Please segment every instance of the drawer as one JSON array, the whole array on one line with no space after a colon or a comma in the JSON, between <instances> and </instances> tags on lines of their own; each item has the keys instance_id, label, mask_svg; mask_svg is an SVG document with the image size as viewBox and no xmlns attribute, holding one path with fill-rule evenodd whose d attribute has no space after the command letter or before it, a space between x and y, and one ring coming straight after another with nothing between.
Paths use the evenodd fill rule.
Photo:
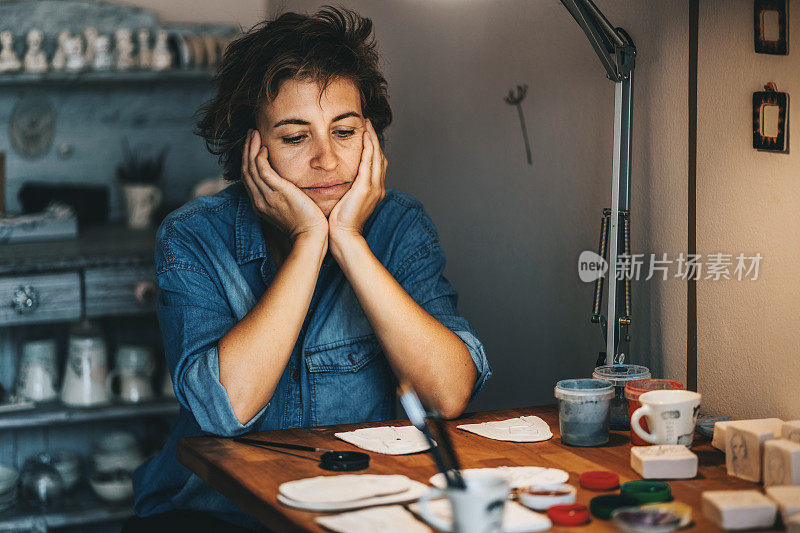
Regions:
<instances>
[{"instance_id":1,"label":"drawer","mask_svg":"<svg viewBox=\"0 0 800 533\"><path fill-rule=\"evenodd\" d=\"M81 295L80 278L78 272L66 272L53 274L6 276L0 277L0 326L17 325L59 321L67 321L79 319L81 315Z\"/></svg>"},{"instance_id":2,"label":"drawer","mask_svg":"<svg viewBox=\"0 0 800 533\"><path fill-rule=\"evenodd\" d=\"M86 269L84 273L85 289L85 313L86 317L147 313L155 311L156 283L154 266L138 266L136 267L110 267Z\"/></svg>"}]
</instances>

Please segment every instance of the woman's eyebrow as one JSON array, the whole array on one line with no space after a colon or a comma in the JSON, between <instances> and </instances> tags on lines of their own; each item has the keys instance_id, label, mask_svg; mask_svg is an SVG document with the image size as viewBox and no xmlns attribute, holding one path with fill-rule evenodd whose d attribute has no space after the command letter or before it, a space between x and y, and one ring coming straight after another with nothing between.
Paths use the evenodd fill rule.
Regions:
<instances>
[{"instance_id":1,"label":"woman's eyebrow","mask_svg":"<svg viewBox=\"0 0 800 533\"><path fill-rule=\"evenodd\" d=\"M306 120L294 118L288 118L290 119L285 119L278 122L273 125L273 128L276 128L280 126L289 124L300 125L309 125L310 123ZM362 118L360 114L351 111L349 112L343 113L333 118L332 122L336 122L345 118L353 116L353 117Z\"/></svg>"}]
</instances>

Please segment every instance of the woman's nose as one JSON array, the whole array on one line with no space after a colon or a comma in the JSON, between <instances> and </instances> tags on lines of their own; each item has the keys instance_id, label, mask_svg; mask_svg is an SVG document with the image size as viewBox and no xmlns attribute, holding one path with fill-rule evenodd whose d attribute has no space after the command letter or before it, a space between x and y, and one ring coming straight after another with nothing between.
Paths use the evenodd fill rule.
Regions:
<instances>
[{"instance_id":1,"label":"woman's nose","mask_svg":"<svg viewBox=\"0 0 800 533\"><path fill-rule=\"evenodd\" d=\"M334 146L330 139L320 139L315 142L314 147L314 154L311 160L311 167L328 171L334 170L338 164L339 159Z\"/></svg>"}]
</instances>

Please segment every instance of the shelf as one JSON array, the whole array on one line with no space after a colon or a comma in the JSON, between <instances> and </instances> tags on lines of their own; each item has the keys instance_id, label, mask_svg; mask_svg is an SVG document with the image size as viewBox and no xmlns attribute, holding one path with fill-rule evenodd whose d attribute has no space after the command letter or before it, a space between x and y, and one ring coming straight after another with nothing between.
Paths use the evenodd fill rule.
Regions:
<instances>
[{"instance_id":1,"label":"shelf","mask_svg":"<svg viewBox=\"0 0 800 533\"><path fill-rule=\"evenodd\" d=\"M100 72L50 72L41 74L29 73L0 73L0 87L25 87L36 86L41 87L58 86L113 85L167 83L173 84L177 83L210 82L214 73L208 70L192 69L194 70L138 71L118 72L114 71Z\"/></svg>"},{"instance_id":2,"label":"shelf","mask_svg":"<svg viewBox=\"0 0 800 533\"><path fill-rule=\"evenodd\" d=\"M69 424L105 420L155 416L177 415L180 405L174 400L163 400L134 404L113 403L95 407L78 408L66 406L58 402L39 404L34 408L11 412L0 413L0 430L38 427L56 424Z\"/></svg>"},{"instance_id":3,"label":"shelf","mask_svg":"<svg viewBox=\"0 0 800 533\"><path fill-rule=\"evenodd\" d=\"M84 227L76 239L22 243L0 244L0 274L19 274L104 266L124 266L152 264L155 244L155 229L139 230L129 229L123 226L109 225L102 227Z\"/></svg>"},{"instance_id":4,"label":"shelf","mask_svg":"<svg viewBox=\"0 0 800 533\"><path fill-rule=\"evenodd\" d=\"M18 503L13 507L0 512L0 531L33 531L42 530L41 526L48 528L55 528L111 521L125 520L134 514L131 501L111 503L100 500L83 481L83 485L65 496L60 501L45 509L32 508L22 503Z\"/></svg>"}]
</instances>

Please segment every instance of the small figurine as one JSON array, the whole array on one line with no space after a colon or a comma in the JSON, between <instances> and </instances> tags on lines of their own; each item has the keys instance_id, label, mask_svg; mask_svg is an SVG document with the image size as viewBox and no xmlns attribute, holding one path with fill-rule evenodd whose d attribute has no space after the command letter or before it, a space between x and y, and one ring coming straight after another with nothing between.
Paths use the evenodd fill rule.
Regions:
<instances>
[{"instance_id":1,"label":"small figurine","mask_svg":"<svg viewBox=\"0 0 800 533\"><path fill-rule=\"evenodd\" d=\"M93 70L100 71L107 71L111 69L113 63L112 56L110 52L110 37L106 35L98 35L94 41L94 57L91 65Z\"/></svg>"},{"instance_id":2,"label":"small figurine","mask_svg":"<svg viewBox=\"0 0 800 533\"><path fill-rule=\"evenodd\" d=\"M13 49L13 43L14 39L13 34L7 30L0 32L0 46L2 47L0 50L0 73L19 71L22 67L22 63L16 55Z\"/></svg>"},{"instance_id":3,"label":"small figurine","mask_svg":"<svg viewBox=\"0 0 800 533\"><path fill-rule=\"evenodd\" d=\"M70 32L66 30L62 30L58 35L57 40L57 48L53 56L51 63L51 69L54 71L61 71L65 69L66 65L66 41L71 38Z\"/></svg>"},{"instance_id":4,"label":"small figurine","mask_svg":"<svg viewBox=\"0 0 800 533\"><path fill-rule=\"evenodd\" d=\"M86 47L84 55L84 63L87 67L93 65L96 47L95 42L99 34L96 28L89 26L84 29L84 36L86 43Z\"/></svg>"},{"instance_id":5,"label":"small figurine","mask_svg":"<svg viewBox=\"0 0 800 533\"><path fill-rule=\"evenodd\" d=\"M134 67L135 64L133 54L134 47L132 40L132 35L130 30L126 28L120 28L115 31L115 66L116 70L123 71L129 70Z\"/></svg>"},{"instance_id":6,"label":"small figurine","mask_svg":"<svg viewBox=\"0 0 800 533\"><path fill-rule=\"evenodd\" d=\"M150 32L145 28L141 28L138 33L138 44L137 67L140 69L150 69L152 64L152 53L150 49Z\"/></svg>"},{"instance_id":7,"label":"small figurine","mask_svg":"<svg viewBox=\"0 0 800 533\"><path fill-rule=\"evenodd\" d=\"M26 72L33 73L45 73L48 69L48 63L45 54L41 49L43 34L39 29L32 29L28 32L27 39L28 49L24 58L24 67Z\"/></svg>"},{"instance_id":8,"label":"small figurine","mask_svg":"<svg viewBox=\"0 0 800 533\"><path fill-rule=\"evenodd\" d=\"M172 64L172 55L167 46L167 32L163 29L159 29L156 34L156 41L152 53L152 69L158 71L169 69Z\"/></svg>"},{"instance_id":9,"label":"small figurine","mask_svg":"<svg viewBox=\"0 0 800 533\"><path fill-rule=\"evenodd\" d=\"M68 38L65 42L66 62L66 70L73 72L77 72L83 70L85 66L85 60L82 48L82 39L80 35Z\"/></svg>"}]
</instances>

